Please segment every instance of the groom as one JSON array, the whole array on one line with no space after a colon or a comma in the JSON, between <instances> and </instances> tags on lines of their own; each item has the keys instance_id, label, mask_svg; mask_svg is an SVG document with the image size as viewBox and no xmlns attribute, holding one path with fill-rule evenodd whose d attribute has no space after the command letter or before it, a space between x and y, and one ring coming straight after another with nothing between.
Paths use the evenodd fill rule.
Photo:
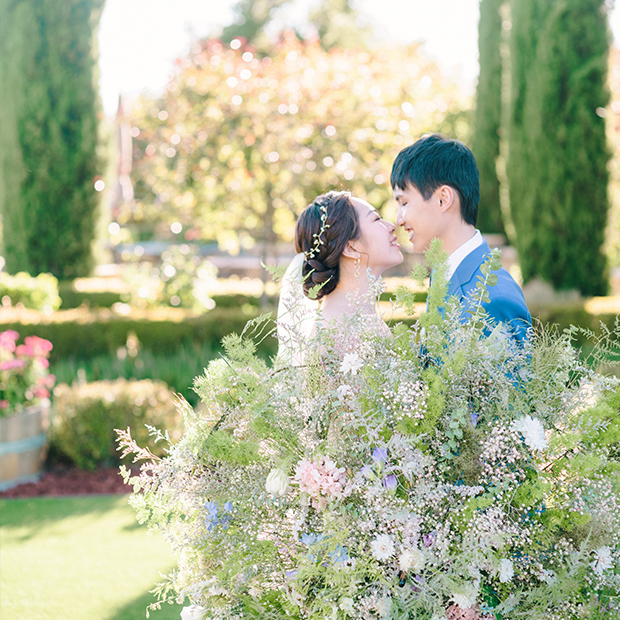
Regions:
<instances>
[{"instance_id":1,"label":"groom","mask_svg":"<svg viewBox=\"0 0 620 620\"><path fill-rule=\"evenodd\" d=\"M476 228L479 196L479 172L472 152L460 141L434 134L420 139L400 152L392 166L391 183L398 206L396 224L405 228L416 253L422 253L427 250L432 239L439 237L448 256L449 296L456 295L462 303L476 287L481 266L490 253L490 247ZM523 341L531 324L531 318L521 290L509 273L503 268L498 273L497 285L488 288L489 302L483 306L494 322L501 322L517 340Z\"/></svg>"}]
</instances>

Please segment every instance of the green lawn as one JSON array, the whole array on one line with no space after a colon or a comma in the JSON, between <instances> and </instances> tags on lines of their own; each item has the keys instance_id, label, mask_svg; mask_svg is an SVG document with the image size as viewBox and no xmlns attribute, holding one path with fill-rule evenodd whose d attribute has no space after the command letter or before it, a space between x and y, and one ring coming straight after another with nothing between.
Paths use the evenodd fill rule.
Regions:
<instances>
[{"instance_id":1,"label":"green lawn","mask_svg":"<svg viewBox=\"0 0 620 620\"><path fill-rule=\"evenodd\" d=\"M137 524L133 511L127 504L127 496L84 496L68 498L46 498L23 500L0 500L0 619L5 620L140 620L145 618L145 607L154 600L149 591L175 563L161 535L148 535L146 528ZM182 605L166 606L150 614L153 620L179 620Z\"/></svg>"}]
</instances>

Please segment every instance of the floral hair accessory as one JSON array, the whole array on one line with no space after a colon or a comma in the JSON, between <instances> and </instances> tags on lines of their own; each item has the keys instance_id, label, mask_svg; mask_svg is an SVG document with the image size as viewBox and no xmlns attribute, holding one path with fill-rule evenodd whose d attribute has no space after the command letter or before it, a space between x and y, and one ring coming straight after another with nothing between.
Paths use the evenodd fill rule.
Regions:
<instances>
[{"instance_id":1,"label":"floral hair accessory","mask_svg":"<svg viewBox=\"0 0 620 620\"><path fill-rule=\"evenodd\" d=\"M319 208L321 215L321 227L319 233L313 234L314 242L312 249L304 253L305 259L306 261L311 259L320 252L320 247L325 243L324 235L325 231L331 226L327 222L328 217L327 206L328 205L314 202L319 206Z\"/></svg>"}]
</instances>

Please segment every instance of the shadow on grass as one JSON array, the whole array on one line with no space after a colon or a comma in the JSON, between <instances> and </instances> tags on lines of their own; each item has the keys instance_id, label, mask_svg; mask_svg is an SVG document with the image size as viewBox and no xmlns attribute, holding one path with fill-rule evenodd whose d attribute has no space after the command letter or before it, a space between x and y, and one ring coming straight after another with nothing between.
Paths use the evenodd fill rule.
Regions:
<instances>
[{"instance_id":1,"label":"shadow on grass","mask_svg":"<svg viewBox=\"0 0 620 620\"><path fill-rule=\"evenodd\" d=\"M26 541L39 533L41 529L68 518L88 515L94 518L104 515L110 511L127 504L127 496L119 495L112 495L108 496L50 497L19 499L0 499L0 526L7 532L13 529L23 530L18 540ZM126 529L134 529L133 524Z\"/></svg>"},{"instance_id":2,"label":"shadow on grass","mask_svg":"<svg viewBox=\"0 0 620 620\"><path fill-rule=\"evenodd\" d=\"M141 620L146 618L146 608L155 601L154 595L149 592L147 592L130 603L114 615L105 620ZM150 616L149 620L179 620L183 605L174 604L172 605L166 603L161 605L161 610L150 611Z\"/></svg>"}]
</instances>

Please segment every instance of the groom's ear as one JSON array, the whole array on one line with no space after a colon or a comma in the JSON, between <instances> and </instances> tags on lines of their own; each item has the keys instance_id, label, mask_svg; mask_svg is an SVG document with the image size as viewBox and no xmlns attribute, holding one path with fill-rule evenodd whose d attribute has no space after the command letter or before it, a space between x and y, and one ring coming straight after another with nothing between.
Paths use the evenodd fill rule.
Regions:
<instances>
[{"instance_id":1,"label":"groom's ear","mask_svg":"<svg viewBox=\"0 0 620 620\"><path fill-rule=\"evenodd\" d=\"M360 252L356 251L351 242L352 241L348 241L345 246L342 253L343 256L356 260L356 259L360 258Z\"/></svg>"},{"instance_id":2,"label":"groom's ear","mask_svg":"<svg viewBox=\"0 0 620 620\"><path fill-rule=\"evenodd\" d=\"M455 189L448 185L443 185L436 189L438 204L438 206L441 212L446 212L458 202L458 197L457 193Z\"/></svg>"}]
</instances>

